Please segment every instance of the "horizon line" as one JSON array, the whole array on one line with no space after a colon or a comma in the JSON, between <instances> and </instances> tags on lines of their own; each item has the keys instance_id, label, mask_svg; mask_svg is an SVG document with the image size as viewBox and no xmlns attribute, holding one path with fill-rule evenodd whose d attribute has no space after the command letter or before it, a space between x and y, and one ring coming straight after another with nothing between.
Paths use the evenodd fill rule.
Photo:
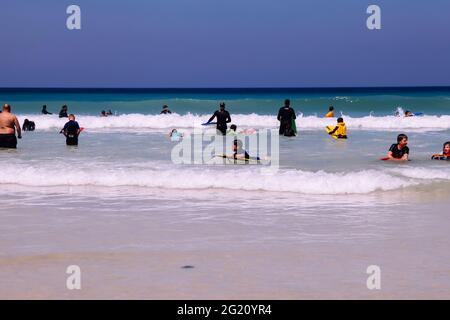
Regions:
<instances>
[{"instance_id":1,"label":"horizon line","mask_svg":"<svg viewBox=\"0 0 450 320\"><path fill-rule=\"evenodd\" d=\"M117 86L109 87L35 87L0 87L1 91L8 90L156 90L228 90L250 90L248 91L257 90L340 90L357 89L361 90L365 89L370 90L379 89L377 90L396 89L450 89L450 85L426 85L424 86L332 86L316 87L274 86L248 87L121 87Z\"/></svg>"}]
</instances>

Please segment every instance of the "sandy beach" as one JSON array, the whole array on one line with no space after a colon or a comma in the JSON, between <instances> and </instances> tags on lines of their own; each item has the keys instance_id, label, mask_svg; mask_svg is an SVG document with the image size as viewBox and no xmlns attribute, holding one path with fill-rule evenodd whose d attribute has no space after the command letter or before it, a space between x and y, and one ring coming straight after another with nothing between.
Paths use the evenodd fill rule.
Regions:
<instances>
[{"instance_id":1,"label":"sandy beach","mask_svg":"<svg viewBox=\"0 0 450 320\"><path fill-rule=\"evenodd\" d=\"M448 299L450 295L449 263L450 255L447 249L450 244L444 210L448 205L444 190L431 192L427 197L408 205L389 204L393 198L402 199L417 196L417 192L399 193L383 198L376 195L359 197L360 207L354 208L352 204L344 205L340 214L333 216L331 210L314 210L314 198L308 199L303 206L289 206L276 215L270 213L277 204L268 208L265 200L258 198L259 193L254 193L251 201L237 193L229 193L217 204L216 211L198 210L199 200L188 193L178 199L147 190L122 190L122 196L113 199L106 196L105 190L70 188L71 200L65 208L46 205L26 189L20 188L14 192L16 205L13 212L3 205L0 211L1 232L0 241L0 298L5 299L428 299ZM66 267L77 264L81 269L82 290L68 290L66 286ZM369 265L380 265L382 275L381 290L369 290L366 285L367 275L366 270ZM215 192L206 192L200 196L203 204L215 200ZM41 191L52 195L53 201L68 194L47 190ZM168 210L160 211L154 207L158 201L166 203ZM436 209L432 212L422 213L431 205ZM377 207L377 218L371 213ZM249 205L256 210L248 212Z\"/></svg>"}]
</instances>

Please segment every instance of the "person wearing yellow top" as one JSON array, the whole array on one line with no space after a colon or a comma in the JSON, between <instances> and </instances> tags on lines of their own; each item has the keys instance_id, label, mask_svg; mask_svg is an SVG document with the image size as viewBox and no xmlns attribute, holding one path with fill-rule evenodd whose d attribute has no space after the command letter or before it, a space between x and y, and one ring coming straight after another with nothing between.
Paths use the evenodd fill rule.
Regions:
<instances>
[{"instance_id":1,"label":"person wearing yellow top","mask_svg":"<svg viewBox=\"0 0 450 320\"><path fill-rule=\"evenodd\" d=\"M339 139L347 139L347 129L343 119L341 117L337 119L337 124L333 130L329 131L329 134Z\"/></svg>"},{"instance_id":2,"label":"person wearing yellow top","mask_svg":"<svg viewBox=\"0 0 450 320\"><path fill-rule=\"evenodd\" d=\"M325 118L333 118L334 116L334 108L335 107L331 106L330 105L328 113L325 115Z\"/></svg>"}]
</instances>

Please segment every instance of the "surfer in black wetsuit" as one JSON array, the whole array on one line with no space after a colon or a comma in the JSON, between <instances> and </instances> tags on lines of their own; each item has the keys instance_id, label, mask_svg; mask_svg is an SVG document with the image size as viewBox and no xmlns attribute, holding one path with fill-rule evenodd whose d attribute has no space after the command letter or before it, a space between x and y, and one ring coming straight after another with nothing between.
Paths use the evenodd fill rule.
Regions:
<instances>
[{"instance_id":1,"label":"surfer in black wetsuit","mask_svg":"<svg viewBox=\"0 0 450 320\"><path fill-rule=\"evenodd\" d=\"M231 123L231 118L229 112L225 110L225 104L224 102L220 103L220 107L219 110L215 111L211 118L206 122L209 123L216 117L217 121L216 129L221 132L222 135L226 135L227 127L227 123Z\"/></svg>"},{"instance_id":2,"label":"surfer in black wetsuit","mask_svg":"<svg viewBox=\"0 0 450 320\"><path fill-rule=\"evenodd\" d=\"M292 121L296 119L295 111L294 110L290 105L290 100L286 99L284 103L284 106L280 108L278 114L277 118L280 123L279 133L280 135L289 136L295 136L295 133L292 128Z\"/></svg>"},{"instance_id":3,"label":"surfer in black wetsuit","mask_svg":"<svg viewBox=\"0 0 450 320\"><path fill-rule=\"evenodd\" d=\"M77 121L75 121L75 116L71 113L68 117L69 121L64 125L64 128L59 132L64 134L66 138L66 145L71 146L77 146L78 144L78 137L81 131L80 127Z\"/></svg>"}]
</instances>

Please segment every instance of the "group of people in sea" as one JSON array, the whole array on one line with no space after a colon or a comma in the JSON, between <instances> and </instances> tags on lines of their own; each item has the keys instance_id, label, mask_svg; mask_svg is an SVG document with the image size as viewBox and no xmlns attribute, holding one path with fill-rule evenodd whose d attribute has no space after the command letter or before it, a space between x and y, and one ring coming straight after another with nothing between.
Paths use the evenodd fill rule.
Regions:
<instances>
[{"instance_id":1,"label":"group of people in sea","mask_svg":"<svg viewBox=\"0 0 450 320\"><path fill-rule=\"evenodd\" d=\"M28 119L25 119L22 128L20 125L17 116L11 112L11 106L8 104L4 104L0 113L0 148L9 149L17 149L17 139L22 139L22 131L35 131L35 122ZM68 121L60 131L66 138L66 144L70 146L78 145L78 137L82 130L83 130L75 120L75 116L72 114L67 115ZM60 118L64 112L67 113L67 106L63 106L60 113ZM43 114L51 114L47 110L44 104L42 111Z\"/></svg>"},{"instance_id":2,"label":"group of people in sea","mask_svg":"<svg viewBox=\"0 0 450 320\"><path fill-rule=\"evenodd\" d=\"M67 105L63 105L60 110L59 114L59 118L68 118L68 107ZM48 111L47 109L47 105L43 105L42 108L41 113L45 115L52 115L53 113Z\"/></svg>"},{"instance_id":3,"label":"group of people in sea","mask_svg":"<svg viewBox=\"0 0 450 320\"><path fill-rule=\"evenodd\" d=\"M59 114L59 118L68 118L69 116L68 111L68 107L67 105L63 105L60 110ZM101 117L106 117L112 115L114 115L111 109L108 109L108 111L104 110L101 111L100 114ZM47 105L43 105L42 108L41 113L45 115L51 115L54 113L49 112L47 109Z\"/></svg>"},{"instance_id":4,"label":"group of people in sea","mask_svg":"<svg viewBox=\"0 0 450 320\"><path fill-rule=\"evenodd\" d=\"M297 132L295 123L296 117L296 112L291 106L290 100L286 99L283 106L278 111L277 119L280 123L279 130L279 134L288 137L296 136ZM217 134L227 135L228 134L238 135L237 130L237 126L233 123L228 130L227 124L231 122L231 115L225 108L225 102L219 103L219 110L216 110L212 116L208 120L205 125L211 124L214 119L216 119L216 126ZM397 135L397 143L392 144L386 157L381 160L404 161L408 161L409 154L408 141L408 137L404 134ZM336 126L327 126L326 129L328 134L336 139L347 139L347 128L343 118L338 116ZM442 154L434 154L431 159L450 159L450 142L444 143ZM172 141L180 141L183 135L175 129L169 134ZM330 106L324 118L334 118L334 107ZM238 134L252 134L257 131L254 129L246 129ZM242 148L242 141L236 139L234 146L235 150L239 150L239 144ZM171 113L165 104L160 114L166 114ZM410 111L405 111L405 117L414 116ZM246 159L249 157L247 152L244 149ZM236 158L236 151L233 156Z\"/></svg>"},{"instance_id":5,"label":"group of people in sea","mask_svg":"<svg viewBox=\"0 0 450 320\"><path fill-rule=\"evenodd\" d=\"M11 106L8 104L4 104L0 113L0 148L6 148L15 149L17 146L17 139L22 139L22 131L35 131L35 122L25 119L23 126L21 127L17 118L11 111ZM228 123L231 123L231 115L225 108L225 103L221 102L218 108L205 124L212 124L213 119L216 119L216 123L217 134L224 135L252 134L256 133L256 129L246 129L237 133L237 126L233 123L228 130ZM277 118L280 123L279 132L280 135L291 137L297 135L295 122L296 116L295 110L291 107L289 99L286 99L283 106L279 110ZM60 118L68 117L68 121L60 131L66 138L66 144L70 146L74 146L78 145L78 138L83 129L77 122L74 114L68 114L68 109L67 105L63 105L59 113ZM404 134L397 135L397 143L392 144L387 154L382 160L402 161L407 161L409 156L408 137ZM347 139L347 129L342 117L338 117L336 127L327 127L327 133L338 139ZM236 138L233 147L234 157L242 156L246 159L250 158L247 152L242 149L242 142ZM431 159L450 159L450 141L444 143L442 153L433 155ZM172 141L179 141L184 135L174 128L169 135ZM328 112L324 117L329 118L334 117L334 107L330 106ZM161 114L172 114L168 106L164 104ZM45 104L42 108L42 114L51 114ZM100 113L107 115L112 114L111 110Z\"/></svg>"}]
</instances>

